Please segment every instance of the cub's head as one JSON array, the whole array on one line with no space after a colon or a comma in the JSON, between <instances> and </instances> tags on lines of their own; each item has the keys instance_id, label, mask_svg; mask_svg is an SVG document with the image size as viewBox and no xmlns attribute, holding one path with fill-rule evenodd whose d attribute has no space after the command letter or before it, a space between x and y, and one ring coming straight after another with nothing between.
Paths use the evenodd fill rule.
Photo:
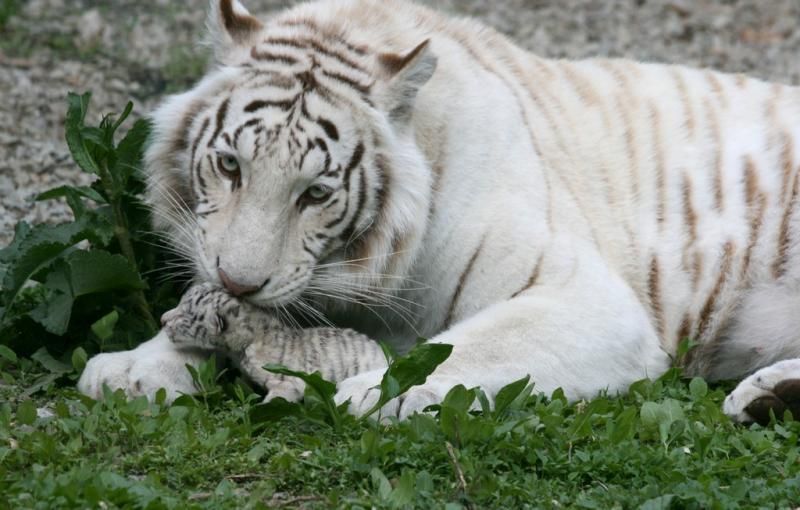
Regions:
<instances>
[{"instance_id":1,"label":"cub's head","mask_svg":"<svg viewBox=\"0 0 800 510\"><path fill-rule=\"evenodd\" d=\"M193 260L198 279L219 284L257 304L277 306L292 302L306 290L324 296L330 282L347 276L349 283L339 282L339 289L371 282L403 263L404 252L425 223L430 173L413 140L410 123L418 90L431 78L437 63L426 41L397 53L363 44L333 23L304 16L323 7L311 5L288 13L264 25L234 0L213 1L208 22L217 65L194 89L168 99L153 115L154 133L146 157L150 204L154 210L155 225L181 253Z\"/></svg>"}]
</instances>

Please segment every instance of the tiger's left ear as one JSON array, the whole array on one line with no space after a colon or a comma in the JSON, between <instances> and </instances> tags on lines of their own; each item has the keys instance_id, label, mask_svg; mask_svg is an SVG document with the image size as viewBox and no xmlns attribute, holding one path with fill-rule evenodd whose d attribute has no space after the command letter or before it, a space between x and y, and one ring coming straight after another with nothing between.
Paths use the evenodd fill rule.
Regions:
<instances>
[{"instance_id":1,"label":"tiger's left ear","mask_svg":"<svg viewBox=\"0 0 800 510\"><path fill-rule=\"evenodd\" d=\"M216 61L225 64L231 53L240 48L249 48L263 28L263 24L256 18L252 16L246 8L237 0L211 0L206 25L211 37Z\"/></svg>"},{"instance_id":2,"label":"tiger's left ear","mask_svg":"<svg viewBox=\"0 0 800 510\"><path fill-rule=\"evenodd\" d=\"M403 124L409 121L413 110L414 102L421 87L429 81L435 72L437 64L437 58L430 49L430 40L426 40L405 55L385 53L379 54L378 60L381 76L379 82L381 86L381 104L392 121Z\"/></svg>"}]
</instances>

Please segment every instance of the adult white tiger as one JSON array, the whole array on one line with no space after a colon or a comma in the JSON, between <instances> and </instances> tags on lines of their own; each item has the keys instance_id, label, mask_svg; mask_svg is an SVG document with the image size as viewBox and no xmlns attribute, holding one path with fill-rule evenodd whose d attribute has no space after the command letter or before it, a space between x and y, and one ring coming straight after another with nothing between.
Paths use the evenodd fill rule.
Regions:
<instances>
[{"instance_id":1,"label":"adult white tiger","mask_svg":"<svg viewBox=\"0 0 800 510\"><path fill-rule=\"evenodd\" d=\"M155 132L146 157L157 227L168 231L192 257L200 280L215 282L259 306L282 306L307 296L347 324L404 348L418 335L454 345L453 355L424 383L385 410L403 417L440 399L453 384L480 386L489 394L527 373L545 393L561 386L570 398L591 397L601 390L624 391L633 380L663 374L681 338L691 337L701 344L687 359L687 371L713 379L743 377L776 362L800 356L800 245L799 168L800 96L798 89L715 72L615 60L547 61L523 51L497 33L469 20L451 20L420 6L400 1L344 0L300 5L263 25L234 0L213 1L209 22L218 66L191 91L171 98L154 114ZM93 357L78 386L95 395L103 382L137 393L191 391L183 365L200 359L199 353L176 350L163 333L136 350ZM772 390L780 381L800 379L800 360L771 366L744 381L726 401L725 411L736 419L747 420L750 402L778 404ZM381 370L343 380L337 399L350 399L356 414L371 406ZM376 320L368 308L354 303L378 292L402 310ZM415 304L413 318L401 312L409 300Z\"/></svg>"}]
</instances>

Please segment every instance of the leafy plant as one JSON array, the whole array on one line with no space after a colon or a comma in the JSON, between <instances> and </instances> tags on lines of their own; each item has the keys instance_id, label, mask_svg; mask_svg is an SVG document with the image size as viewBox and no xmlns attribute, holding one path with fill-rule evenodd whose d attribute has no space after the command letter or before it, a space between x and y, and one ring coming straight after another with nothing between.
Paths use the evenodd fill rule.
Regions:
<instances>
[{"instance_id":1,"label":"leafy plant","mask_svg":"<svg viewBox=\"0 0 800 510\"><path fill-rule=\"evenodd\" d=\"M0 341L10 346L20 354L29 354L43 345L64 353L72 347L82 346L91 351L114 347L130 347L154 334L157 327L151 302L158 307L164 296L168 299L175 294L154 284L155 278L144 279L142 274L157 267L161 256L147 239L148 213L138 198L146 185L140 170L144 144L149 132L149 124L143 120L136 121L118 143L116 134L133 110L130 102L120 115L106 115L97 127L85 125L91 94L69 94L66 124L66 140L73 158L81 170L96 177L91 186L61 186L40 194L36 200L64 199L72 211L74 219L63 224L30 226L23 221L16 225L14 241L0 252Z\"/></svg>"}]
</instances>

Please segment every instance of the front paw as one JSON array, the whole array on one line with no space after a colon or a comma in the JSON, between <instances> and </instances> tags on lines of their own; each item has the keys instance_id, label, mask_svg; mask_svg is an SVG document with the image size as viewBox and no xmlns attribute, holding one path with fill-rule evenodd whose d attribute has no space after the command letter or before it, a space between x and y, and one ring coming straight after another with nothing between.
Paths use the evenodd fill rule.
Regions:
<instances>
[{"instance_id":1,"label":"front paw","mask_svg":"<svg viewBox=\"0 0 800 510\"><path fill-rule=\"evenodd\" d=\"M161 320L163 329L173 343L186 346L194 346L209 349L214 348L227 327L226 321L223 315L223 308L234 299L221 289L209 283L193 286L183 295L178 306L162 315Z\"/></svg>"},{"instance_id":2,"label":"front paw","mask_svg":"<svg viewBox=\"0 0 800 510\"><path fill-rule=\"evenodd\" d=\"M190 373L186 368L187 363L196 366L205 358L196 350L176 350L162 333L134 350L99 354L89 360L76 386L80 392L95 399L102 399L104 385L113 390L120 389L129 397L145 396L152 401L159 389L164 388L166 392L166 398L169 403L182 394L191 394L197 391Z\"/></svg>"},{"instance_id":3,"label":"front paw","mask_svg":"<svg viewBox=\"0 0 800 510\"><path fill-rule=\"evenodd\" d=\"M416 413L423 412L426 407L441 403L447 393L458 381L450 378L438 376L430 376L424 384L410 388L407 392L387 402L376 415L382 420L393 417L403 420ZM334 399L338 406L350 399L349 412L357 416L362 416L371 410L379 400L380 394L380 384L385 370L381 369L360 374L346 379L339 384Z\"/></svg>"}]
</instances>

